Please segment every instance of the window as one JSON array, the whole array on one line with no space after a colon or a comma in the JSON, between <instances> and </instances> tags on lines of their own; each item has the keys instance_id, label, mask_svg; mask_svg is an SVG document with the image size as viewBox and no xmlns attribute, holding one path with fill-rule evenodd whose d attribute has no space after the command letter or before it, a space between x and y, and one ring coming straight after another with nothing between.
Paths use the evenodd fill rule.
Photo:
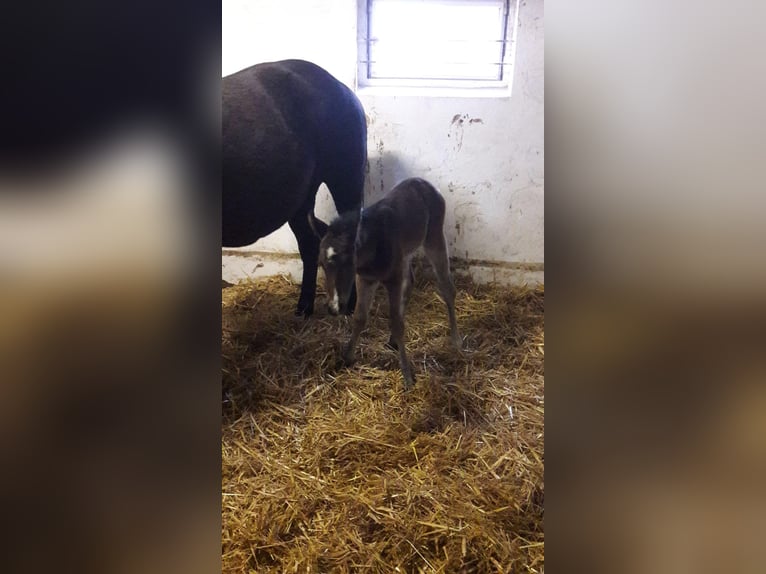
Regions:
<instances>
[{"instance_id":1,"label":"window","mask_svg":"<svg viewBox=\"0 0 766 574\"><path fill-rule=\"evenodd\" d=\"M510 85L517 0L359 0L359 82L361 86L406 86L497 87Z\"/></svg>"}]
</instances>

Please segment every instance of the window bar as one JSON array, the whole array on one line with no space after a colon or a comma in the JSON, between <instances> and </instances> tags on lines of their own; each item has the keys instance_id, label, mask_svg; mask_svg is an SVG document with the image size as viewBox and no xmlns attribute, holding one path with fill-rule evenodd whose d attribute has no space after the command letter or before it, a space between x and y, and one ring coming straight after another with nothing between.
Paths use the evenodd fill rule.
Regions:
<instances>
[{"instance_id":1,"label":"window bar","mask_svg":"<svg viewBox=\"0 0 766 574\"><path fill-rule=\"evenodd\" d=\"M371 18L372 4L373 0L367 0L366 5L367 9L366 30L366 36L365 40L366 48L366 58L367 80L371 80L372 76L371 65L372 67L371 54Z\"/></svg>"},{"instance_id":2,"label":"window bar","mask_svg":"<svg viewBox=\"0 0 766 574\"><path fill-rule=\"evenodd\" d=\"M500 63L499 80L503 81L504 79L507 39L509 24L510 12L510 0L505 0L504 4L503 23L504 21L503 31Z\"/></svg>"}]
</instances>

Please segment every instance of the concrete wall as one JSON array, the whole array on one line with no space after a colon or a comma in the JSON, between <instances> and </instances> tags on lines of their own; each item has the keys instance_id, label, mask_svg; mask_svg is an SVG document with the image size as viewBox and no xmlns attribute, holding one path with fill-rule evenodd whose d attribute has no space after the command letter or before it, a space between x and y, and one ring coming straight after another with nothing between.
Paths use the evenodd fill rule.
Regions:
<instances>
[{"instance_id":1,"label":"concrete wall","mask_svg":"<svg viewBox=\"0 0 766 574\"><path fill-rule=\"evenodd\" d=\"M446 233L453 256L471 261L468 268L478 280L542 282L544 254L544 81L543 0L520 0L512 96L466 97L460 94L434 94L365 88L358 92L369 119L368 146L370 170L365 192L366 203L373 201L403 178L413 176L425 177L437 186L446 197L448 208ZM295 57L315 61L352 88L356 85L357 0L223 0L223 75L259 62ZM230 254L258 251L297 253L297 245L287 225L252 246L224 252L224 277L231 281L252 273L256 263ZM330 220L336 211L324 186L318 195L317 215ZM297 278L300 267L293 261Z\"/></svg>"}]
</instances>

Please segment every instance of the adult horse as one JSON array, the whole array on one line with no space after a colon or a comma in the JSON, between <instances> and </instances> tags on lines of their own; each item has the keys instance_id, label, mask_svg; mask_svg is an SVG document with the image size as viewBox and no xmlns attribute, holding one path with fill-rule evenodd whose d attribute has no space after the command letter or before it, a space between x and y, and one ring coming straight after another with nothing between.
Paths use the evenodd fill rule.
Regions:
<instances>
[{"instance_id":1,"label":"adult horse","mask_svg":"<svg viewBox=\"0 0 766 574\"><path fill-rule=\"evenodd\" d=\"M250 244L288 223L296 238L303 265L302 285L296 313L308 316L313 312L316 286L319 240L309 225L308 216L313 213L316 193L321 182L328 186L338 212L359 211L362 203L367 154L366 119L361 103L351 90L317 65L301 60L286 60L255 65L223 78L222 112L223 170L222 204L222 242L224 247L238 247Z\"/></svg>"}]
</instances>

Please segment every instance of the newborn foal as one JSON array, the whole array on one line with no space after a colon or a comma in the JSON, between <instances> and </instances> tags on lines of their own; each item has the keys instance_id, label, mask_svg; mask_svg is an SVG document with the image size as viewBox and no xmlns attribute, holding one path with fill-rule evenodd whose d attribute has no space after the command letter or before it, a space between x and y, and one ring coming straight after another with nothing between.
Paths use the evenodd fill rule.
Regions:
<instances>
[{"instance_id":1,"label":"newborn foal","mask_svg":"<svg viewBox=\"0 0 766 574\"><path fill-rule=\"evenodd\" d=\"M412 177L400 183L378 202L362 210L361 214L345 215L333 222L323 235L320 250L320 259L325 261L324 269L328 284L336 284L332 275L342 271L340 264L330 265L331 260L355 266L357 298L354 314L352 335L343 352L343 358L347 364L353 363L358 339L367 322L370 308L377 286L381 283L386 287L389 299L390 333L389 344L398 350L405 387L414 386L414 377L404 344L404 308L412 287L413 279L411 260L416 250L422 245L426 256L434 268L439 292L447 307L452 344L458 351L462 345L455 318L455 288L451 278L446 241L443 230L445 211L445 201L439 192L427 181ZM349 219L358 218L353 246L353 257L347 257L352 246L351 235L354 225L349 225ZM334 305L338 305L336 292L332 296Z\"/></svg>"}]
</instances>

